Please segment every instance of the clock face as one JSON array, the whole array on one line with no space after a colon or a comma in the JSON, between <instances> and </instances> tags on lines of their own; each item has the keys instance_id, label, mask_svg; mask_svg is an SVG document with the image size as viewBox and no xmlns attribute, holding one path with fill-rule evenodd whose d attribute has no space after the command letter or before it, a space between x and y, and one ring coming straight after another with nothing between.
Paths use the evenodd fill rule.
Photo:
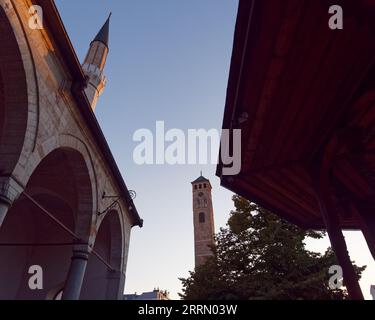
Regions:
<instances>
[{"instance_id":1,"label":"clock face","mask_svg":"<svg viewBox=\"0 0 375 320\"><path fill-rule=\"evenodd\" d=\"M203 192L201 192L197 195L200 197L202 197L204 195Z\"/></svg>"}]
</instances>

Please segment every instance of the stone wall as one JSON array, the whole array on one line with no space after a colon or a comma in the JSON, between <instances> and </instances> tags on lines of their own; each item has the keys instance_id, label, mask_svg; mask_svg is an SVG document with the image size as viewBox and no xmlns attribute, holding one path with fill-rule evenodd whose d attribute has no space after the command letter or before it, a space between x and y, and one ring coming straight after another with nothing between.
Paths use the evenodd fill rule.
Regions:
<instances>
[{"instance_id":1,"label":"stone wall","mask_svg":"<svg viewBox=\"0 0 375 320\"><path fill-rule=\"evenodd\" d=\"M71 149L77 151L83 158L90 176L92 200L92 217L89 237L90 245L94 245L97 234L105 215L98 217L97 213L102 212L110 205L113 199L102 199L103 192L110 195L119 195L120 191L112 174L109 166L101 152L94 137L79 110L70 89L72 83L70 73L55 45L53 36L48 29L31 29L28 25L30 17L29 9L32 4L31 0L0 0L0 4L4 11L13 31L16 44L12 38L2 46L2 50L17 44L20 55L20 60L10 59L21 71L12 78L12 74L1 74L1 82L10 85L14 84L13 93L21 98L23 93L26 99L17 110L17 117L23 117L27 120L24 128L17 131L12 148L19 152L17 159L7 174L0 178L4 185L16 184L15 190L19 192L26 188L32 175L44 159L55 150L64 149ZM116 248L121 257L121 273L125 274L128 250L132 221L124 201L120 200L120 205L117 209L120 216L122 247ZM0 97L5 105L10 101L12 90L8 94L0 89ZM23 72L25 87L16 77L22 77ZM4 114L1 107L0 116ZM5 120L9 113L5 112ZM13 195L12 202L17 197ZM5 19L4 14L0 19Z\"/></svg>"}]
</instances>

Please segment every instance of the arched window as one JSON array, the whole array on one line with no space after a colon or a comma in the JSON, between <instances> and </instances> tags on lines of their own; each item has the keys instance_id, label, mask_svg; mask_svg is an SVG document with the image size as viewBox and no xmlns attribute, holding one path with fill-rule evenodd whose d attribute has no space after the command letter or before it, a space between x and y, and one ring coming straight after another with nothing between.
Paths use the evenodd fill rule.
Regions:
<instances>
[{"instance_id":1,"label":"arched window","mask_svg":"<svg viewBox=\"0 0 375 320\"><path fill-rule=\"evenodd\" d=\"M207 199L204 199L204 207L207 207L208 206L208 202Z\"/></svg>"},{"instance_id":2,"label":"arched window","mask_svg":"<svg viewBox=\"0 0 375 320\"><path fill-rule=\"evenodd\" d=\"M205 223L205 213L204 212L200 212L199 215L199 223Z\"/></svg>"}]
</instances>

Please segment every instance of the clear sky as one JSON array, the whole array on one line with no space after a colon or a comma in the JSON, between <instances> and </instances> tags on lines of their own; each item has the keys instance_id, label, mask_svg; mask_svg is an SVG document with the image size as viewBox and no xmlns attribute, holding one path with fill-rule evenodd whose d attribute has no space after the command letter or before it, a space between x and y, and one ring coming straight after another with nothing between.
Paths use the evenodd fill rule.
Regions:
<instances>
[{"instance_id":1,"label":"clear sky","mask_svg":"<svg viewBox=\"0 0 375 320\"><path fill-rule=\"evenodd\" d=\"M78 56L82 62L90 43L111 11L110 50L105 73L108 78L108 85L97 106L96 115L129 189L134 189L137 193L135 204L145 222L144 229L134 228L131 237L125 292L129 293L150 291L157 287L170 291L175 299L181 288L179 277L186 277L194 264L191 181L198 177L201 169L213 186L213 199L217 229L224 226L232 208L231 193L220 187L216 177L214 165L201 166L197 165L172 166L168 165L139 166L134 163L132 154L136 144L132 138L135 131L144 127L155 132L155 121L165 121L166 129L178 128L183 130L221 128L232 47L238 0L81 0L77 1L55 0ZM359 264L369 264L362 283L364 293L368 298L370 281L375 284L375 265L361 235L353 232L347 235L351 257ZM309 248L324 250L328 244L327 240L309 243Z\"/></svg>"}]
</instances>

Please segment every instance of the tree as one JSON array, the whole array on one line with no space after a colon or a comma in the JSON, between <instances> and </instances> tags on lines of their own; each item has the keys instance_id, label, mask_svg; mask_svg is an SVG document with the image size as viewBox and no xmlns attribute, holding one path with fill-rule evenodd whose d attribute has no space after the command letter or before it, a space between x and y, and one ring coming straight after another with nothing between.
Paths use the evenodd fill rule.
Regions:
<instances>
[{"instance_id":1,"label":"tree","mask_svg":"<svg viewBox=\"0 0 375 320\"><path fill-rule=\"evenodd\" d=\"M231 212L227 227L220 230L216 237L216 246L212 248L213 256L206 261L206 263L196 268L187 279L181 279L183 287L181 298L188 300L266 299L347 299L347 290L329 288L329 267L338 264L334 252L329 248L324 255L306 250L304 240L308 238L321 239L325 233L310 230L306 231L280 218L274 214L238 196L233 197L235 210ZM359 278L366 267L355 267Z\"/></svg>"}]
</instances>

